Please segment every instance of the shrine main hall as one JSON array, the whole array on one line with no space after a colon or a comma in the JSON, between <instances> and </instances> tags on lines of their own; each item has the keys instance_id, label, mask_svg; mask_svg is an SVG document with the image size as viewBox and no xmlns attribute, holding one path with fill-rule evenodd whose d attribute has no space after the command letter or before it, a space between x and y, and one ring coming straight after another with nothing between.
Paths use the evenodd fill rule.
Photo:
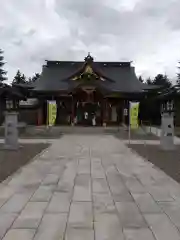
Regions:
<instances>
[{"instance_id":1,"label":"shrine main hall","mask_svg":"<svg viewBox=\"0 0 180 240\"><path fill-rule=\"evenodd\" d=\"M85 118L85 114L87 114L86 124L92 125L92 118L95 117L97 126L110 125L114 125L128 122L128 115L129 101L140 101L149 90L150 86L141 82L137 77L132 62L102 62L94 61L93 57L89 54L83 61L46 61L46 64L42 68L42 72L39 79L37 79L34 83L28 84L28 98L37 99L32 107L28 106L26 110L26 122L29 124L46 125L47 121L47 104L48 100L55 100L57 105L57 112L56 125L84 125ZM34 121L29 122L33 115ZM36 111L36 116L32 114Z\"/></svg>"}]
</instances>

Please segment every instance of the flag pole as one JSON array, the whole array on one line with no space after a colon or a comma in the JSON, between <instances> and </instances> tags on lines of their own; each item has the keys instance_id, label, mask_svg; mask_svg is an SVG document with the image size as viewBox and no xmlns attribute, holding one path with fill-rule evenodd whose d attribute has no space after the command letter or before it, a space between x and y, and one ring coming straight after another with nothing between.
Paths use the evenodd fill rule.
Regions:
<instances>
[{"instance_id":1,"label":"flag pole","mask_svg":"<svg viewBox=\"0 0 180 240\"><path fill-rule=\"evenodd\" d=\"M49 103L47 99L47 110L46 123L46 129L48 130L49 116Z\"/></svg>"},{"instance_id":2,"label":"flag pole","mask_svg":"<svg viewBox=\"0 0 180 240\"><path fill-rule=\"evenodd\" d=\"M131 105L129 101L129 124L128 129L129 127L128 132L129 143L130 145L131 135L131 118L130 113Z\"/></svg>"},{"instance_id":3,"label":"flag pole","mask_svg":"<svg viewBox=\"0 0 180 240\"><path fill-rule=\"evenodd\" d=\"M129 125L129 143L130 145L131 138L131 134L130 123Z\"/></svg>"}]
</instances>

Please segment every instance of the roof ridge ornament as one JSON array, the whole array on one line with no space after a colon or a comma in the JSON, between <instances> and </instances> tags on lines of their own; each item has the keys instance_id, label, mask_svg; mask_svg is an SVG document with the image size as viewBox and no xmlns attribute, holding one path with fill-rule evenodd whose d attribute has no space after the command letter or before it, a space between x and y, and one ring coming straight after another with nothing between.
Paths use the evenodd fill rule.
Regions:
<instances>
[{"instance_id":1,"label":"roof ridge ornament","mask_svg":"<svg viewBox=\"0 0 180 240\"><path fill-rule=\"evenodd\" d=\"M93 70L91 66L89 65L88 64L85 68L84 73L93 74Z\"/></svg>"},{"instance_id":2,"label":"roof ridge ornament","mask_svg":"<svg viewBox=\"0 0 180 240\"><path fill-rule=\"evenodd\" d=\"M89 51L87 57L84 58L86 59L84 59L86 63L90 63L94 61L93 57L91 55Z\"/></svg>"}]
</instances>

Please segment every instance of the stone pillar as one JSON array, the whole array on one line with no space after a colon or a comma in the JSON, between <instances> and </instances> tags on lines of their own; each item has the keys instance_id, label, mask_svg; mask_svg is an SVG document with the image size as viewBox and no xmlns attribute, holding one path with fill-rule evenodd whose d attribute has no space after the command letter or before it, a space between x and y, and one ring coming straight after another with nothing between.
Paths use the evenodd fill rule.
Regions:
<instances>
[{"instance_id":1,"label":"stone pillar","mask_svg":"<svg viewBox=\"0 0 180 240\"><path fill-rule=\"evenodd\" d=\"M18 113L16 112L6 112L5 115L5 145L5 149L13 150L17 150L19 146L18 143Z\"/></svg>"},{"instance_id":2,"label":"stone pillar","mask_svg":"<svg viewBox=\"0 0 180 240\"><path fill-rule=\"evenodd\" d=\"M161 139L160 137L161 148L164 150L173 150L175 149L174 140L174 114L172 113L164 112L163 114L162 112L161 125Z\"/></svg>"}]
</instances>

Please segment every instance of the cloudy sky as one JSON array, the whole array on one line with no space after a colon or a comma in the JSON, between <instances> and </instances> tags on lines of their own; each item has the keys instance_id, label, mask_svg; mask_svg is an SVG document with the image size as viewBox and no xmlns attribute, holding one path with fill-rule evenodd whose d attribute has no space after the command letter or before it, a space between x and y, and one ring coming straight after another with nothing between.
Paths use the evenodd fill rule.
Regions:
<instances>
[{"instance_id":1,"label":"cloudy sky","mask_svg":"<svg viewBox=\"0 0 180 240\"><path fill-rule=\"evenodd\" d=\"M28 77L36 72L40 72L45 59L56 60L83 60L87 53L91 52L92 56L98 61L111 61L132 60L136 68L137 75L143 75L144 77L153 76L159 73L166 73L175 81L177 70L177 64L180 59L180 0L78 0L0 0L0 46L4 51L7 72L10 82L19 68Z\"/></svg>"}]
</instances>

